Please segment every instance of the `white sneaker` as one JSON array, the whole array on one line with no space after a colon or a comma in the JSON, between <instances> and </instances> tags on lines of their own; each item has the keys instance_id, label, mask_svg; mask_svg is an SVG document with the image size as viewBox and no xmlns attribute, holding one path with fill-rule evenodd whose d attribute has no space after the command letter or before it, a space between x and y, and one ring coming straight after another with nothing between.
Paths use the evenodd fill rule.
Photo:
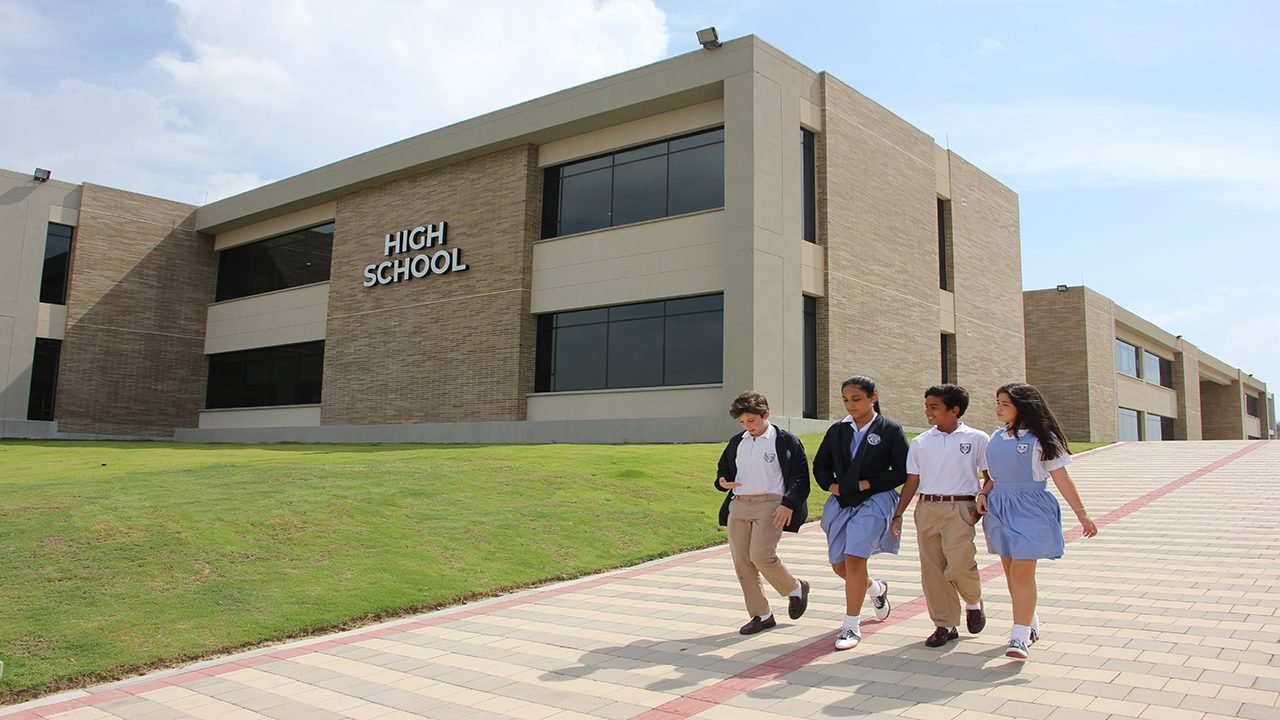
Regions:
<instances>
[{"instance_id":1,"label":"white sneaker","mask_svg":"<svg viewBox=\"0 0 1280 720\"><path fill-rule=\"evenodd\" d=\"M889 617L891 610L891 605L888 598L888 587L887 583L881 579L875 579L882 584L884 591L879 595L872 598L872 604L877 620L884 621Z\"/></svg>"},{"instance_id":2,"label":"white sneaker","mask_svg":"<svg viewBox=\"0 0 1280 720\"><path fill-rule=\"evenodd\" d=\"M1027 659L1029 656L1028 644L1020 640L1014 639L1010 639L1005 655L1007 657L1019 659Z\"/></svg>"},{"instance_id":3,"label":"white sneaker","mask_svg":"<svg viewBox=\"0 0 1280 720\"><path fill-rule=\"evenodd\" d=\"M835 650L844 650L856 647L860 641L860 636L857 630L853 628L842 628L835 642Z\"/></svg>"}]
</instances>

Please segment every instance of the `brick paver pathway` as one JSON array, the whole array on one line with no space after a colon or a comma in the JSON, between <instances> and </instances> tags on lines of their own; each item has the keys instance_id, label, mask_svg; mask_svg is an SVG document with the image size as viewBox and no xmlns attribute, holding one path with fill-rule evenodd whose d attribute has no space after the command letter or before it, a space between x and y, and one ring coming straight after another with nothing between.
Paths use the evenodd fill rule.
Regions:
<instances>
[{"instance_id":1,"label":"brick paver pathway","mask_svg":"<svg viewBox=\"0 0 1280 720\"><path fill-rule=\"evenodd\" d=\"M1280 442L1125 443L1084 455L1070 469L1102 533L1089 541L1069 532L1066 558L1040 564L1039 578L1042 637L1025 664L1002 656L1011 614L998 559L980 550L989 618L987 631L934 650L921 644L932 629L920 595L914 541L909 522L901 556L872 559L872 571L890 581L895 611L886 623L867 623L860 647L836 654L830 647L843 612L839 581L826 566L823 534L815 527L785 538L780 552L795 573L813 582L809 613L799 621L785 620L785 601L778 600L779 627L749 638L735 632L745 619L726 548L713 548L617 572L349 632L256 651L1 709L0 718L83 720L406 718L569 720L577 718L726 719L905 717L926 720L1146 718L1152 720L1280 719Z\"/></svg>"}]
</instances>

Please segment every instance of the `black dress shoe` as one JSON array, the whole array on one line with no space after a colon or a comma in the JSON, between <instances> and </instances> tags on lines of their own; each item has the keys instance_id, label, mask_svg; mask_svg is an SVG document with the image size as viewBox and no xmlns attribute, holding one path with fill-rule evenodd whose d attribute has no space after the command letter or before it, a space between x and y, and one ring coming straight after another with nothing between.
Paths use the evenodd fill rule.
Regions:
<instances>
[{"instance_id":1,"label":"black dress shoe","mask_svg":"<svg viewBox=\"0 0 1280 720\"><path fill-rule=\"evenodd\" d=\"M788 613L791 620L799 619L806 612L809 596L810 585L807 581L801 580L799 582L801 591L799 596L790 596L789 601Z\"/></svg>"},{"instance_id":2,"label":"black dress shoe","mask_svg":"<svg viewBox=\"0 0 1280 720\"><path fill-rule=\"evenodd\" d=\"M740 628L740 634L745 635L751 635L776 626L776 620L771 614L767 620L763 620L759 617L754 617L747 623Z\"/></svg>"},{"instance_id":3,"label":"black dress shoe","mask_svg":"<svg viewBox=\"0 0 1280 720\"><path fill-rule=\"evenodd\" d=\"M984 610L984 603L980 602L980 607L975 610L966 610L966 621L967 629L970 634L978 634L984 629L986 622L986 618Z\"/></svg>"},{"instance_id":4,"label":"black dress shoe","mask_svg":"<svg viewBox=\"0 0 1280 720\"><path fill-rule=\"evenodd\" d=\"M955 628L937 627L934 633L925 640L926 647L941 647L950 641L958 638L958 632Z\"/></svg>"}]
</instances>

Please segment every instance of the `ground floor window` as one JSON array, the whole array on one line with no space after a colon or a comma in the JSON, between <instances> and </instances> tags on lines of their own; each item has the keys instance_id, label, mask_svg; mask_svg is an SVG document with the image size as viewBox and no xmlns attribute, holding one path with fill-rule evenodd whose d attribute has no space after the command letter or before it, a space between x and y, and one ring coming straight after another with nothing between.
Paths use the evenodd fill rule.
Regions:
<instances>
[{"instance_id":1,"label":"ground floor window","mask_svg":"<svg viewBox=\"0 0 1280 720\"><path fill-rule=\"evenodd\" d=\"M1151 413L1146 413L1146 435L1145 439L1149 441L1172 440L1174 433L1174 422L1173 418L1161 416Z\"/></svg>"},{"instance_id":2,"label":"ground floor window","mask_svg":"<svg viewBox=\"0 0 1280 720\"><path fill-rule=\"evenodd\" d=\"M1138 411L1122 407L1118 409L1118 441L1139 441L1141 438Z\"/></svg>"},{"instance_id":3,"label":"ground floor window","mask_svg":"<svg viewBox=\"0 0 1280 720\"><path fill-rule=\"evenodd\" d=\"M35 342L30 388L27 420L38 421L54 421L54 415L61 341L56 339L37 338Z\"/></svg>"},{"instance_id":4,"label":"ground floor window","mask_svg":"<svg viewBox=\"0 0 1280 720\"><path fill-rule=\"evenodd\" d=\"M206 403L208 409L295 405L320 403L323 368L324 341L317 341L210 355Z\"/></svg>"},{"instance_id":5,"label":"ground floor window","mask_svg":"<svg viewBox=\"0 0 1280 720\"><path fill-rule=\"evenodd\" d=\"M720 383L723 375L723 295L709 295L549 314L538 316L535 391L544 392Z\"/></svg>"},{"instance_id":6,"label":"ground floor window","mask_svg":"<svg viewBox=\"0 0 1280 720\"><path fill-rule=\"evenodd\" d=\"M803 301L803 381L804 385L803 406L803 418L818 418L818 348L816 297L804 296Z\"/></svg>"}]
</instances>

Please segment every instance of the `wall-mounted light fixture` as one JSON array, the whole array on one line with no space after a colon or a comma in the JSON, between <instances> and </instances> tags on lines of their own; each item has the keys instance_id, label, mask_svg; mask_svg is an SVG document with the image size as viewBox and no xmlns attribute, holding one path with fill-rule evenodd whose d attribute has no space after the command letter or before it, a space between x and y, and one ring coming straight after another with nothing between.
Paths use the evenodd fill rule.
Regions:
<instances>
[{"instance_id":1,"label":"wall-mounted light fixture","mask_svg":"<svg viewBox=\"0 0 1280 720\"><path fill-rule=\"evenodd\" d=\"M698 41L704 49L714 49L721 46L716 28L713 26L696 32Z\"/></svg>"},{"instance_id":2,"label":"wall-mounted light fixture","mask_svg":"<svg viewBox=\"0 0 1280 720\"><path fill-rule=\"evenodd\" d=\"M48 181L51 176L51 171L43 168L36 168L33 173L33 179L34 181L43 183Z\"/></svg>"},{"instance_id":3,"label":"wall-mounted light fixture","mask_svg":"<svg viewBox=\"0 0 1280 720\"><path fill-rule=\"evenodd\" d=\"M1056 286L1056 290L1059 292L1067 292L1068 288L1068 286L1064 284L1060 284Z\"/></svg>"}]
</instances>

